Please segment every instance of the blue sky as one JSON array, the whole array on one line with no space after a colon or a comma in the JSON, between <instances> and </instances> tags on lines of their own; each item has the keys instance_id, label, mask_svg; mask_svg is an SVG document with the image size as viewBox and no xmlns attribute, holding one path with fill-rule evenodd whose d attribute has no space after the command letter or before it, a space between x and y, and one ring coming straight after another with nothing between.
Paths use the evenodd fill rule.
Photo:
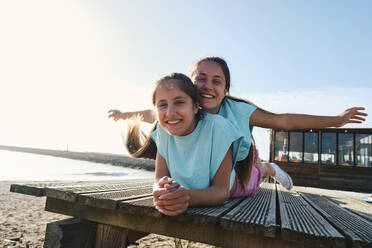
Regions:
<instances>
[{"instance_id":1,"label":"blue sky","mask_svg":"<svg viewBox=\"0 0 372 248\"><path fill-rule=\"evenodd\" d=\"M232 74L231 94L249 99L264 109L278 113L289 112L328 115L335 115L352 106L365 106L369 115L372 108L372 17L372 2L367 0L345 1L288 1L263 0L259 1L198 1L194 0L164 1L85 1L79 0L69 1L25 0L16 2L0 1L0 29L2 36L0 43L0 82L2 89L0 108L3 117L0 132L1 144L65 149L68 145L71 150L98 151L118 153L124 153L120 133L125 129L125 121L117 122L107 119L107 110L114 108L125 110L151 108L151 87L159 77L172 72L188 73L190 66L202 56L221 56L227 60ZM263 150L267 149L268 131L259 129L256 133L262 143ZM357 127L372 127L370 116L364 124Z\"/></svg>"},{"instance_id":2,"label":"blue sky","mask_svg":"<svg viewBox=\"0 0 372 248\"><path fill-rule=\"evenodd\" d=\"M92 17L98 20L99 25L106 26L113 30L115 44L108 43L108 52L115 63L113 70L121 76L125 67L133 81L148 83L146 75L167 73L176 70L185 71L187 67L200 57L207 55L217 55L226 58L230 65L234 82L239 91L254 91L306 89L329 87L371 87L372 28L372 20L370 16L372 5L371 1L197 1L158 1L154 2L142 1L117 1L110 4L100 2L95 4L81 4L82 9L89 5ZM143 75L131 75L131 67L147 68Z\"/></svg>"}]
</instances>

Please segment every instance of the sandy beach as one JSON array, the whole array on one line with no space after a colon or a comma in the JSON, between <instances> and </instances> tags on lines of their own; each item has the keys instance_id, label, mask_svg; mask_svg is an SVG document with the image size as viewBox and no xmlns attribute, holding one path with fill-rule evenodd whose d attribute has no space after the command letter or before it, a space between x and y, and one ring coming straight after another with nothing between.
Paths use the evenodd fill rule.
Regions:
<instances>
[{"instance_id":1,"label":"sandy beach","mask_svg":"<svg viewBox=\"0 0 372 248\"><path fill-rule=\"evenodd\" d=\"M44 211L46 197L35 197L11 192L9 191L11 183L19 183L21 182L0 181L0 248L11 247L20 247L36 248L43 247L46 225L47 223L68 218L70 217ZM208 245L176 239L159 235L151 234L138 241L138 245L131 245L130 248L139 247L176 247L176 242L179 247L199 247L213 247Z\"/></svg>"}]
</instances>

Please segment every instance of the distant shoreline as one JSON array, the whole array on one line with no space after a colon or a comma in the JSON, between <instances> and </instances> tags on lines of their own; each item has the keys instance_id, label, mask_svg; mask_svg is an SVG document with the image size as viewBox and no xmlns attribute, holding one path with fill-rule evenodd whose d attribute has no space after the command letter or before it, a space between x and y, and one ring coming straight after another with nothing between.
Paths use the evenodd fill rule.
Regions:
<instances>
[{"instance_id":1,"label":"distant shoreline","mask_svg":"<svg viewBox=\"0 0 372 248\"><path fill-rule=\"evenodd\" d=\"M52 156L65 158L77 160L81 160L99 163L105 163L113 165L127 167L137 169L142 169L150 171L155 171L155 164L153 160L142 159L132 158L127 156L121 155L103 153L87 152L78 152L58 150L47 149L35 148L19 147L15 146L8 146L0 145L0 150L4 150L18 152L30 153L42 155Z\"/></svg>"}]
</instances>

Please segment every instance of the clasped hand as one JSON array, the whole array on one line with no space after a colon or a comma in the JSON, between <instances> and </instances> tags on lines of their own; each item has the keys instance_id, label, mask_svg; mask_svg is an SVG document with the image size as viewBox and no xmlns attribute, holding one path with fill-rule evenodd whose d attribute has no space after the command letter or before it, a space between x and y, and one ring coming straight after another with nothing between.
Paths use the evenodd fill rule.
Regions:
<instances>
[{"instance_id":1,"label":"clasped hand","mask_svg":"<svg viewBox=\"0 0 372 248\"><path fill-rule=\"evenodd\" d=\"M154 184L153 193L154 205L157 210L162 213L169 216L175 216L183 213L188 209L190 197L187 190L171 178L165 176L158 181L160 182Z\"/></svg>"}]
</instances>

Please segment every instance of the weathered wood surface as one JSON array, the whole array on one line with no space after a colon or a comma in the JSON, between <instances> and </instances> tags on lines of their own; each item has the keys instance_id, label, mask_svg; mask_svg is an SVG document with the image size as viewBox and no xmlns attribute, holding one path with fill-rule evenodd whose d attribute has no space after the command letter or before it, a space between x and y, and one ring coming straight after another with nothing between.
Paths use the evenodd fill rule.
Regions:
<instances>
[{"instance_id":1,"label":"weathered wood surface","mask_svg":"<svg viewBox=\"0 0 372 248\"><path fill-rule=\"evenodd\" d=\"M295 191L288 191L278 185L278 195L281 226L281 234L284 239L306 245L314 245L320 247L322 246L327 247L346 247L346 241L343 235L340 233Z\"/></svg>"},{"instance_id":2,"label":"weathered wood surface","mask_svg":"<svg viewBox=\"0 0 372 248\"><path fill-rule=\"evenodd\" d=\"M291 247L296 248L305 246L281 240L280 237L271 238L260 235L253 235L245 232L224 230L215 225L210 224L202 225L197 225L187 221L180 221L176 218L162 215L156 217L135 215L119 210L105 209L94 207L81 205L75 202L64 201L52 198L47 198L46 206L46 210L51 212L64 214L83 218L95 222L99 223L147 233L153 233L195 241L223 247L240 247L273 248Z\"/></svg>"},{"instance_id":3,"label":"weathered wood surface","mask_svg":"<svg viewBox=\"0 0 372 248\"><path fill-rule=\"evenodd\" d=\"M45 240L44 244L44 248L58 248L62 247L77 248L82 248L80 247L89 248L94 248L96 233L97 225L96 223L87 221L83 219L71 218L67 219L50 223L47 224Z\"/></svg>"},{"instance_id":4,"label":"weathered wood surface","mask_svg":"<svg viewBox=\"0 0 372 248\"><path fill-rule=\"evenodd\" d=\"M372 222L352 212L347 209L342 208L332 201L326 198L316 194L306 193L301 193L306 200L324 217L336 226L337 229L350 240L352 240L352 247L371 247L372 241Z\"/></svg>"},{"instance_id":5,"label":"weathered wood surface","mask_svg":"<svg viewBox=\"0 0 372 248\"><path fill-rule=\"evenodd\" d=\"M70 194L81 193L105 192L107 191L114 190L131 187L135 187L139 184L149 185L153 183L153 179L129 179L131 180L120 181L116 180L106 181L89 181L57 182L33 182L18 184L12 184L10 190L11 192L15 192L35 196L46 196L48 191L50 197L59 198L65 196L66 200L70 199ZM74 201L75 197L71 200Z\"/></svg>"},{"instance_id":6,"label":"weathered wood surface","mask_svg":"<svg viewBox=\"0 0 372 248\"><path fill-rule=\"evenodd\" d=\"M275 184L262 184L257 194L254 198L250 197L246 198L242 198L241 202L227 213L221 218L221 226L226 229L231 230L243 230L249 233L261 234L268 237L275 237L276 233L276 193Z\"/></svg>"},{"instance_id":7,"label":"weathered wood surface","mask_svg":"<svg viewBox=\"0 0 372 248\"><path fill-rule=\"evenodd\" d=\"M94 222L146 233L154 233L202 242L225 247L279 247L372 247L372 232L369 219L362 216L370 217L372 205L360 205L353 201L353 205L358 205L358 210L364 209L364 214L357 214L346 208L336 205L327 195L311 192L309 188L297 187L293 191L288 191L274 184L263 183L255 198L230 199L223 206L215 207L189 208L185 214L174 217L164 216L154 208L151 192L152 180L129 180L121 182L100 182L96 183L86 182L67 184L50 184L40 183L32 185L12 185L11 192L24 192L47 196L46 210L53 212L82 218ZM341 224L340 217L335 213L352 218Z\"/></svg>"},{"instance_id":8,"label":"weathered wood surface","mask_svg":"<svg viewBox=\"0 0 372 248\"><path fill-rule=\"evenodd\" d=\"M97 227L97 234L96 239L95 248L106 248L110 247L121 248L126 248L129 242L127 238L128 234L128 230L122 228L109 225L98 224Z\"/></svg>"}]
</instances>

